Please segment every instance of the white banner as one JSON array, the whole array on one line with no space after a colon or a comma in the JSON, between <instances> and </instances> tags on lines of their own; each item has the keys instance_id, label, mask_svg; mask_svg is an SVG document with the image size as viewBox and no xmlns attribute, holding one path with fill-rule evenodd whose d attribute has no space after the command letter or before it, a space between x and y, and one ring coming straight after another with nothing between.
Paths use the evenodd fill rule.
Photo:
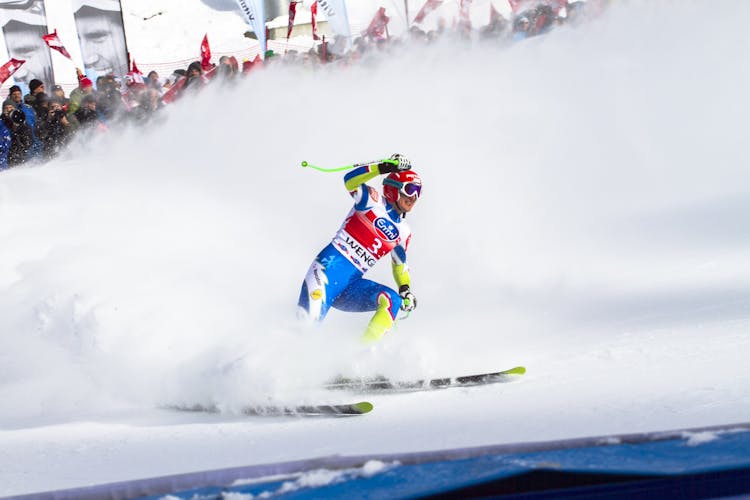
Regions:
<instances>
[{"instance_id":1,"label":"white banner","mask_svg":"<svg viewBox=\"0 0 750 500\"><path fill-rule=\"evenodd\" d=\"M345 4L345 0L318 0L318 13L325 15L330 28L336 36L335 43L331 46L331 50L335 53L342 54L351 48L351 31Z\"/></svg>"},{"instance_id":2,"label":"white banner","mask_svg":"<svg viewBox=\"0 0 750 500\"><path fill-rule=\"evenodd\" d=\"M264 57L267 49L265 22L264 0L236 0L242 14L248 24L252 29L256 36L260 44L261 50L261 56Z\"/></svg>"},{"instance_id":3,"label":"white banner","mask_svg":"<svg viewBox=\"0 0 750 500\"><path fill-rule=\"evenodd\" d=\"M128 55L120 0L72 0L73 15L76 25L85 73L92 80L104 75L113 74L117 77L123 77L129 72L128 61Z\"/></svg>"},{"instance_id":4,"label":"white banner","mask_svg":"<svg viewBox=\"0 0 750 500\"><path fill-rule=\"evenodd\" d=\"M33 79L37 79L43 82L47 88L47 92L51 92L51 86L55 83L51 57L49 48L41 37L48 34L45 9L43 0L0 0L0 26L3 32L6 47L10 58L27 61L13 76L15 82L28 88L29 82Z\"/></svg>"}]
</instances>

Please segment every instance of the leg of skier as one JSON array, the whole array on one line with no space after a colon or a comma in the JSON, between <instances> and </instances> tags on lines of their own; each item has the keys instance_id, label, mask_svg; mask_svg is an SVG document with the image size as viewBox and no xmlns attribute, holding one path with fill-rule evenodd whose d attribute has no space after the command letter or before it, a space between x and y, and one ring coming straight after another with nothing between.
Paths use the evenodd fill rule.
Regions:
<instances>
[{"instance_id":1,"label":"leg of skier","mask_svg":"<svg viewBox=\"0 0 750 500\"><path fill-rule=\"evenodd\" d=\"M361 277L361 273L329 243L318 255L311 265L307 273L302 285L298 302L298 316L308 324L319 323L324 319L329 309L336 299L348 286L350 282Z\"/></svg>"},{"instance_id":2,"label":"leg of skier","mask_svg":"<svg viewBox=\"0 0 750 500\"><path fill-rule=\"evenodd\" d=\"M392 327L402 302L401 298L396 291L386 286L367 279L358 279L351 282L347 288L333 301L332 306L337 309L350 312L376 311L367 327L363 336L366 342L374 342L380 340Z\"/></svg>"}]
</instances>

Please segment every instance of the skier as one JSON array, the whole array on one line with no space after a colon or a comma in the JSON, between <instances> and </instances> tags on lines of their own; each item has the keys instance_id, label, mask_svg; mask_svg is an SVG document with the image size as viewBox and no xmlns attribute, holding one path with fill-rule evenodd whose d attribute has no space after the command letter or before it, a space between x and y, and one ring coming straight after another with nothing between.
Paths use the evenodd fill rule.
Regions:
<instances>
[{"instance_id":1,"label":"skier","mask_svg":"<svg viewBox=\"0 0 750 500\"><path fill-rule=\"evenodd\" d=\"M348 312L376 311L363 334L366 342L375 342L391 329L399 309L409 312L416 307L416 300L410 289L410 278L406 261L406 252L411 236L411 230L404 217L414 206L421 193L421 178L411 168L410 161L402 154L393 154L388 161L360 166L347 173L344 178L345 186L354 200L354 205L331 242L319 253L310 267L302 285L298 304L301 315L310 322L321 322L331 307ZM388 253L391 253L393 275L398 287L398 293L389 287L364 278L363 275ZM389 174L383 181L383 196L365 183L383 174Z\"/></svg>"}]
</instances>

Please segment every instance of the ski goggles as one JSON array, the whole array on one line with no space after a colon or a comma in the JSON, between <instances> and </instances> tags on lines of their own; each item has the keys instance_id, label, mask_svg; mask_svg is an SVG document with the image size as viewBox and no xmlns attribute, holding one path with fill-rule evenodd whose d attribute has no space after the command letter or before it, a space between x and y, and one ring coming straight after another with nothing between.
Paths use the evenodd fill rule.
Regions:
<instances>
[{"instance_id":1,"label":"ski goggles","mask_svg":"<svg viewBox=\"0 0 750 500\"><path fill-rule=\"evenodd\" d=\"M404 183L393 179L385 179L383 184L395 187L399 190L400 194L401 193L408 197L416 196L419 198L421 191L421 184L413 182L408 182Z\"/></svg>"}]
</instances>

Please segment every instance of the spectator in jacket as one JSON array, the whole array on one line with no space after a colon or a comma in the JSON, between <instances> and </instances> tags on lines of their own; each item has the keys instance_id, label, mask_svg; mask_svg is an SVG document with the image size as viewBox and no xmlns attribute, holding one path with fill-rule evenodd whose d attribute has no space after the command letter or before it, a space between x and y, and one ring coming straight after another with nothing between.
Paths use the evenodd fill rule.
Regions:
<instances>
[{"instance_id":1,"label":"spectator in jacket","mask_svg":"<svg viewBox=\"0 0 750 500\"><path fill-rule=\"evenodd\" d=\"M117 83L112 75L107 75L97 79L97 84L96 99L97 105L96 110L100 118L106 122L113 120L122 112L124 107L123 102L122 95L119 89L119 83Z\"/></svg>"},{"instance_id":2,"label":"spectator in jacket","mask_svg":"<svg viewBox=\"0 0 750 500\"><path fill-rule=\"evenodd\" d=\"M2 114L3 118L7 116L8 118L16 108L16 104L13 100L9 99L6 99L3 103Z\"/></svg>"},{"instance_id":3,"label":"spectator in jacket","mask_svg":"<svg viewBox=\"0 0 750 500\"><path fill-rule=\"evenodd\" d=\"M217 77L220 81L229 82L233 80L236 76L238 72L238 64L236 59L228 56L221 56L217 70Z\"/></svg>"},{"instance_id":4,"label":"spectator in jacket","mask_svg":"<svg viewBox=\"0 0 750 500\"><path fill-rule=\"evenodd\" d=\"M163 86L160 80L157 72L152 70L148 74L146 80L145 78L145 83L147 87L157 90L161 93L163 89Z\"/></svg>"},{"instance_id":5,"label":"spectator in jacket","mask_svg":"<svg viewBox=\"0 0 750 500\"><path fill-rule=\"evenodd\" d=\"M186 80L182 88L182 92L183 92L190 88L191 92L200 90L204 86L203 75L203 71L200 62L196 61L190 64L187 70Z\"/></svg>"},{"instance_id":6,"label":"spectator in jacket","mask_svg":"<svg viewBox=\"0 0 750 500\"><path fill-rule=\"evenodd\" d=\"M97 100L94 94L89 94L82 99L80 108L74 113L74 117L70 120L75 128L80 129L89 129L96 128L102 130L106 130L106 127L99 114L97 111Z\"/></svg>"},{"instance_id":7,"label":"spectator in jacket","mask_svg":"<svg viewBox=\"0 0 750 500\"><path fill-rule=\"evenodd\" d=\"M17 108L15 102L9 99L3 102L3 110L2 119L5 125L11 131L11 141L8 153L8 166L15 166L23 163L27 160L29 152L33 145L33 139L31 130L26 122L26 116L23 111Z\"/></svg>"},{"instance_id":8,"label":"spectator in jacket","mask_svg":"<svg viewBox=\"0 0 750 500\"><path fill-rule=\"evenodd\" d=\"M46 117L40 121L39 134L43 144L43 152L45 159L49 159L57 155L68 142L71 136L72 130L72 126L59 100L54 99L49 102L49 107Z\"/></svg>"},{"instance_id":9,"label":"spectator in jacket","mask_svg":"<svg viewBox=\"0 0 750 500\"><path fill-rule=\"evenodd\" d=\"M20 87L16 85L10 88L10 100L14 101L16 105L16 108L23 112L25 116L25 122L28 126L31 132L32 142L31 148L27 150L27 158L25 159L37 158L41 156L41 143L36 134L36 113L32 107L22 101L22 95ZM36 86L37 92L38 95L38 86Z\"/></svg>"},{"instance_id":10,"label":"spectator in jacket","mask_svg":"<svg viewBox=\"0 0 750 500\"><path fill-rule=\"evenodd\" d=\"M529 18L524 15L518 17L514 20L513 27L513 32L512 39L514 42L523 40L529 37L531 33L531 24Z\"/></svg>"},{"instance_id":11,"label":"spectator in jacket","mask_svg":"<svg viewBox=\"0 0 750 500\"><path fill-rule=\"evenodd\" d=\"M36 94L35 98L32 105L31 105L35 112L37 119L35 119L37 127L46 117L49 106L49 98L46 93L42 92Z\"/></svg>"},{"instance_id":12,"label":"spectator in jacket","mask_svg":"<svg viewBox=\"0 0 750 500\"><path fill-rule=\"evenodd\" d=\"M9 99L13 101L17 107L22 106L23 104L22 93L20 87L17 85L13 85L9 90Z\"/></svg>"},{"instance_id":13,"label":"spectator in jacket","mask_svg":"<svg viewBox=\"0 0 750 500\"><path fill-rule=\"evenodd\" d=\"M160 92L152 88L146 88L137 95L137 101L131 111L131 118L136 123L144 123L150 120L154 115L154 113L162 107L161 94Z\"/></svg>"},{"instance_id":14,"label":"spectator in jacket","mask_svg":"<svg viewBox=\"0 0 750 500\"><path fill-rule=\"evenodd\" d=\"M71 92L68 104L67 112L70 119L80 107L83 97L87 95L93 94L94 90L92 81L81 73L79 73L79 86Z\"/></svg>"},{"instance_id":15,"label":"spectator in jacket","mask_svg":"<svg viewBox=\"0 0 750 500\"><path fill-rule=\"evenodd\" d=\"M41 80L37 79L32 79L29 84L30 93L24 97L24 102L29 105L33 107L35 102L36 97L41 93L45 92L45 85Z\"/></svg>"},{"instance_id":16,"label":"spectator in jacket","mask_svg":"<svg viewBox=\"0 0 750 500\"><path fill-rule=\"evenodd\" d=\"M0 118L0 171L4 170L9 168L8 159L12 137L11 131L9 127L5 123L4 119Z\"/></svg>"},{"instance_id":17,"label":"spectator in jacket","mask_svg":"<svg viewBox=\"0 0 750 500\"><path fill-rule=\"evenodd\" d=\"M60 102L64 110L68 111L67 110L68 103L69 99L66 97L64 89L59 85L54 85L52 88L52 94L50 97Z\"/></svg>"}]
</instances>

